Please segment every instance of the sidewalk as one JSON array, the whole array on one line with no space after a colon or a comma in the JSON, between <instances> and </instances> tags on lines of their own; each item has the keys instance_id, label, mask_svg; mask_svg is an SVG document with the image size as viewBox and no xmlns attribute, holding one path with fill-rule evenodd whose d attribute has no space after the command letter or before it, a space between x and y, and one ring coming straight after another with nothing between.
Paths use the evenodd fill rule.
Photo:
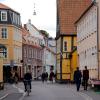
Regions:
<instances>
[{"instance_id":1,"label":"sidewalk","mask_svg":"<svg viewBox=\"0 0 100 100\"><path fill-rule=\"evenodd\" d=\"M18 93L18 90L17 89L13 87L13 84L5 83L4 86L4 90L0 90L0 100L1 100L9 95L9 94L14 93Z\"/></svg>"},{"instance_id":2,"label":"sidewalk","mask_svg":"<svg viewBox=\"0 0 100 100\"><path fill-rule=\"evenodd\" d=\"M88 99L91 100L100 100L100 92L98 91L99 92L95 91L93 91L95 90L90 87L89 86L87 91L84 90L83 86L81 86L80 89L79 93L85 94L92 98L93 99ZM75 84L69 84L71 85L66 85L73 90L76 90L76 87ZM77 92L78 91L76 91L76 92ZM85 96L85 95L84 94L84 96Z\"/></svg>"}]
</instances>

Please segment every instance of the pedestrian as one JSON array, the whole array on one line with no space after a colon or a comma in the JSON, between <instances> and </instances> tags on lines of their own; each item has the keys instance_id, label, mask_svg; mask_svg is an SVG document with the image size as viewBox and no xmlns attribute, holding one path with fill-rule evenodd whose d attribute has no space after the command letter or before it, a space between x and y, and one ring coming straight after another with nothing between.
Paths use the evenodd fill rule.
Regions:
<instances>
[{"instance_id":1,"label":"pedestrian","mask_svg":"<svg viewBox=\"0 0 100 100\"><path fill-rule=\"evenodd\" d=\"M54 72L52 71L51 71L49 76L49 80L53 83L55 76Z\"/></svg>"},{"instance_id":2,"label":"pedestrian","mask_svg":"<svg viewBox=\"0 0 100 100\"><path fill-rule=\"evenodd\" d=\"M41 76L42 80L43 84L44 83L46 76L44 71Z\"/></svg>"},{"instance_id":3,"label":"pedestrian","mask_svg":"<svg viewBox=\"0 0 100 100\"><path fill-rule=\"evenodd\" d=\"M24 81L25 93L27 90L27 85L26 87L27 83L27 81L30 86L30 92L32 88L31 82L32 80L32 75L30 71L31 70L27 70L27 71L24 75L24 80L22 81Z\"/></svg>"},{"instance_id":4,"label":"pedestrian","mask_svg":"<svg viewBox=\"0 0 100 100\"><path fill-rule=\"evenodd\" d=\"M80 69L79 71L79 67L77 67L76 71L74 73L74 80L76 84L77 91L79 91L81 82L81 79L82 75Z\"/></svg>"},{"instance_id":5,"label":"pedestrian","mask_svg":"<svg viewBox=\"0 0 100 100\"><path fill-rule=\"evenodd\" d=\"M83 71L83 82L84 90L87 90L88 85L89 73L89 69L88 71L87 66L85 66L85 69Z\"/></svg>"},{"instance_id":6,"label":"pedestrian","mask_svg":"<svg viewBox=\"0 0 100 100\"><path fill-rule=\"evenodd\" d=\"M46 71L45 76L45 80L47 83L48 77L48 73Z\"/></svg>"}]
</instances>

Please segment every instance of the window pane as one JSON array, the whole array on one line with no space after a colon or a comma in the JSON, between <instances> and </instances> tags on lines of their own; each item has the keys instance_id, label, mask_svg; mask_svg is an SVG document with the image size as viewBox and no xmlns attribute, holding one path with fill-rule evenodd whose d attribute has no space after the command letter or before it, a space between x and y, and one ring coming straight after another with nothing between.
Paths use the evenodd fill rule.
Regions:
<instances>
[{"instance_id":1,"label":"window pane","mask_svg":"<svg viewBox=\"0 0 100 100\"><path fill-rule=\"evenodd\" d=\"M7 29L6 28L2 28L2 38L7 38Z\"/></svg>"},{"instance_id":2,"label":"window pane","mask_svg":"<svg viewBox=\"0 0 100 100\"><path fill-rule=\"evenodd\" d=\"M67 51L67 42L65 40L64 45L64 51Z\"/></svg>"},{"instance_id":3,"label":"window pane","mask_svg":"<svg viewBox=\"0 0 100 100\"><path fill-rule=\"evenodd\" d=\"M1 12L1 21L7 21L7 12Z\"/></svg>"}]
</instances>

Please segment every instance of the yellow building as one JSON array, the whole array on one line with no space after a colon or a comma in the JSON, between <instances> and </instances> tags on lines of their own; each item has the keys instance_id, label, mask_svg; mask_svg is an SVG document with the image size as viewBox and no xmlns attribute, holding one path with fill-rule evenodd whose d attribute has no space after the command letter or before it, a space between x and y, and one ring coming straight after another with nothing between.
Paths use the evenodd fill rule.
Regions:
<instances>
[{"instance_id":1,"label":"yellow building","mask_svg":"<svg viewBox=\"0 0 100 100\"><path fill-rule=\"evenodd\" d=\"M77 57L77 52L73 52L74 48L77 48L75 47L76 45L76 33L77 33L76 31L75 22L85 10L91 3L91 0L57 0L57 29L56 34L57 50L57 63L56 61L57 67L57 80L61 82L62 82L73 79L72 77L73 75L72 67L73 68L77 66L77 63L74 62L77 62L76 55Z\"/></svg>"},{"instance_id":2,"label":"yellow building","mask_svg":"<svg viewBox=\"0 0 100 100\"><path fill-rule=\"evenodd\" d=\"M0 45L2 45L1 48L3 49L0 49L1 50L0 52L0 56L2 53L3 57L3 69L4 81L9 81L9 80L11 76L11 69L14 69L16 71L21 70L19 71L21 74L22 64L21 65L20 60L22 60L22 38L21 29L20 14L17 12L13 10L7 6L0 3L0 19L1 17L0 22ZM21 78L21 75L20 76Z\"/></svg>"},{"instance_id":3,"label":"yellow building","mask_svg":"<svg viewBox=\"0 0 100 100\"><path fill-rule=\"evenodd\" d=\"M56 64L57 68L57 81L60 82L65 82L69 81L73 79L73 72L76 68L77 64L77 59L76 44L76 34L69 34L65 35L61 35L57 40L57 44L56 42L57 48L57 60Z\"/></svg>"}]
</instances>

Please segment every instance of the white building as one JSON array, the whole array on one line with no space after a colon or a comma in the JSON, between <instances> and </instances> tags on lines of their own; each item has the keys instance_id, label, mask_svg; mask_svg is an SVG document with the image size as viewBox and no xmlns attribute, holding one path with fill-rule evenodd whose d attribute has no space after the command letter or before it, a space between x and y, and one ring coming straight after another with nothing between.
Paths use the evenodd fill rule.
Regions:
<instances>
[{"instance_id":1,"label":"white building","mask_svg":"<svg viewBox=\"0 0 100 100\"><path fill-rule=\"evenodd\" d=\"M77 30L77 47L79 58L79 66L82 71L86 65L87 66L89 70L91 80L92 79L98 79L98 51L97 53L98 49L98 38L97 23L97 7L95 3L94 1L86 10L76 22Z\"/></svg>"},{"instance_id":2,"label":"white building","mask_svg":"<svg viewBox=\"0 0 100 100\"><path fill-rule=\"evenodd\" d=\"M49 75L51 67L52 65L53 67L54 74L56 71L56 43L55 39L51 38L48 38L48 45L49 46L45 47L44 51L45 49L44 53L45 51L44 56L44 61L45 71L48 72Z\"/></svg>"},{"instance_id":3,"label":"white building","mask_svg":"<svg viewBox=\"0 0 100 100\"><path fill-rule=\"evenodd\" d=\"M43 58L44 54L43 56L44 52L44 48L42 48L42 45L46 45L44 44L45 42L44 41L44 37L36 27L32 24L30 20L29 19L28 23L24 24L24 28L29 32L28 36L27 33L24 37L24 38L29 46L28 45L28 49L27 46L25 44L24 48L25 47L25 51L28 51L28 53L29 53L27 57L26 56L24 61L26 66L27 65L31 66L30 70L31 68L32 70L32 74L34 79L37 79L42 74L42 70L44 65L43 60L44 56ZM27 50L26 49L27 48Z\"/></svg>"}]
</instances>

